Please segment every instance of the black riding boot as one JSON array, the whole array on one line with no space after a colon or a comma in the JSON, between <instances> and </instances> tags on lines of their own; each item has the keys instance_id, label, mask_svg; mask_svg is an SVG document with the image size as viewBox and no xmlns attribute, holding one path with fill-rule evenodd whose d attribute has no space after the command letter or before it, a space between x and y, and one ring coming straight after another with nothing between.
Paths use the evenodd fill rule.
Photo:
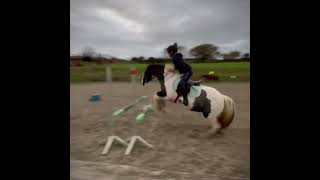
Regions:
<instances>
[{"instance_id":1,"label":"black riding boot","mask_svg":"<svg viewBox=\"0 0 320 180\"><path fill-rule=\"evenodd\" d=\"M188 99L186 95L184 95L183 98L183 104L186 106L188 106Z\"/></svg>"},{"instance_id":2,"label":"black riding boot","mask_svg":"<svg viewBox=\"0 0 320 180\"><path fill-rule=\"evenodd\" d=\"M186 106L188 106L188 95L190 90L189 89L188 85L184 85L183 92L182 96L183 94L183 104Z\"/></svg>"},{"instance_id":3,"label":"black riding boot","mask_svg":"<svg viewBox=\"0 0 320 180\"><path fill-rule=\"evenodd\" d=\"M188 86L188 81L191 77L192 75L192 71L186 73L181 77L182 81L181 82L182 88L183 104L186 106L188 106L188 99L187 97L189 93L190 89L189 84Z\"/></svg>"}]
</instances>

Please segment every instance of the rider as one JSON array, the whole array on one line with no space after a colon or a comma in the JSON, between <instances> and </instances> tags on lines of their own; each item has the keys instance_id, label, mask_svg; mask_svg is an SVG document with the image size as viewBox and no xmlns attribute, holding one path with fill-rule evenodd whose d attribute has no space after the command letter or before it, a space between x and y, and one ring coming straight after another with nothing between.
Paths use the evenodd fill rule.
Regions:
<instances>
[{"instance_id":1,"label":"rider","mask_svg":"<svg viewBox=\"0 0 320 180\"><path fill-rule=\"evenodd\" d=\"M171 45L167 48L167 52L172 60L172 62L177 70L181 73L179 74L184 74L181 76L181 80L179 83L178 88L179 86L183 97L183 104L186 106L188 106L188 100L187 96L190 90L188 86L187 85L188 81L191 77L193 73L192 70L191 66L184 61L183 56L181 53L177 53L178 49L178 47L177 43L173 43L175 44Z\"/></svg>"}]
</instances>

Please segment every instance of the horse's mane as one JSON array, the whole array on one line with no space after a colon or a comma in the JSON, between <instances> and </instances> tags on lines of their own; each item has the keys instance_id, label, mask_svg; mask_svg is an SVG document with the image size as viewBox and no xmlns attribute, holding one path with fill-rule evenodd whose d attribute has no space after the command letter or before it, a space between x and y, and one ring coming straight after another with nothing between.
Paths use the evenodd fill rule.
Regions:
<instances>
[{"instance_id":1,"label":"horse's mane","mask_svg":"<svg viewBox=\"0 0 320 180\"><path fill-rule=\"evenodd\" d=\"M162 67L162 70L165 66L162 64L151 64L147 66L146 70L157 69L161 69Z\"/></svg>"},{"instance_id":2,"label":"horse's mane","mask_svg":"<svg viewBox=\"0 0 320 180\"><path fill-rule=\"evenodd\" d=\"M147 66L145 73L150 75L151 74L158 76L158 77L163 76L163 73L166 72L170 72L175 73L175 68L173 64L169 63L168 63L164 65L162 64L151 64Z\"/></svg>"},{"instance_id":3,"label":"horse's mane","mask_svg":"<svg viewBox=\"0 0 320 180\"><path fill-rule=\"evenodd\" d=\"M175 73L175 68L173 64L165 64L164 71L167 72L171 72Z\"/></svg>"},{"instance_id":4,"label":"horse's mane","mask_svg":"<svg viewBox=\"0 0 320 180\"><path fill-rule=\"evenodd\" d=\"M159 80L159 78L162 79L161 75L162 76L163 76L164 68L165 66L162 64L150 64L152 65L148 65L145 71L145 76L149 76L153 75L158 77Z\"/></svg>"}]
</instances>

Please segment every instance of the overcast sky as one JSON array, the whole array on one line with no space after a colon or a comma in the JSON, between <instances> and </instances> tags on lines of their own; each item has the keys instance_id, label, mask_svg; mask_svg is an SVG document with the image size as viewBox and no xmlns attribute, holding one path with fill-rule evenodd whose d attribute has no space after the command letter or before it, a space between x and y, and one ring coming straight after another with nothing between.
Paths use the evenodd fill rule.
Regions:
<instances>
[{"instance_id":1,"label":"overcast sky","mask_svg":"<svg viewBox=\"0 0 320 180\"><path fill-rule=\"evenodd\" d=\"M86 46L90 46L98 53L112 55L121 58L129 58L133 56L158 57L162 55L162 50L169 45L176 42L180 45L186 46L189 49L202 43L211 43L219 46L222 52L226 52L232 50L238 50L242 52L250 52L250 0L70 0L70 54L80 54Z\"/></svg>"}]
</instances>

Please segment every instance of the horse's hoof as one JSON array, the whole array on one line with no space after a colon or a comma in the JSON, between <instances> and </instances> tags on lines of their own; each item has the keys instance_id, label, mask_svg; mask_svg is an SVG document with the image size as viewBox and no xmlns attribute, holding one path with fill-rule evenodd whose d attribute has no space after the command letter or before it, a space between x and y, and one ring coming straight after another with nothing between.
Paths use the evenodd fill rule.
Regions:
<instances>
[{"instance_id":1,"label":"horse's hoof","mask_svg":"<svg viewBox=\"0 0 320 180\"><path fill-rule=\"evenodd\" d=\"M157 91L157 96L161 97L165 97L166 96L166 92L160 91L158 93Z\"/></svg>"},{"instance_id":2,"label":"horse's hoof","mask_svg":"<svg viewBox=\"0 0 320 180\"><path fill-rule=\"evenodd\" d=\"M187 100L183 100L183 104L186 106L188 106L188 101Z\"/></svg>"},{"instance_id":3,"label":"horse's hoof","mask_svg":"<svg viewBox=\"0 0 320 180\"><path fill-rule=\"evenodd\" d=\"M199 134L195 133L192 133L188 135L188 137L193 138L199 138Z\"/></svg>"},{"instance_id":4,"label":"horse's hoof","mask_svg":"<svg viewBox=\"0 0 320 180\"><path fill-rule=\"evenodd\" d=\"M199 138L203 139L207 139L209 136L207 133L203 133L199 135Z\"/></svg>"}]
</instances>

